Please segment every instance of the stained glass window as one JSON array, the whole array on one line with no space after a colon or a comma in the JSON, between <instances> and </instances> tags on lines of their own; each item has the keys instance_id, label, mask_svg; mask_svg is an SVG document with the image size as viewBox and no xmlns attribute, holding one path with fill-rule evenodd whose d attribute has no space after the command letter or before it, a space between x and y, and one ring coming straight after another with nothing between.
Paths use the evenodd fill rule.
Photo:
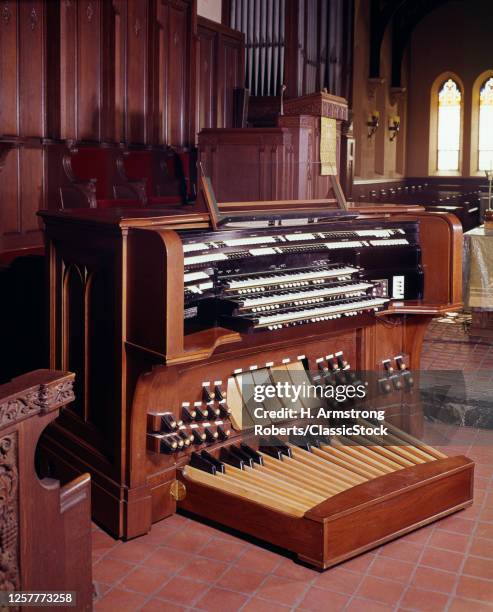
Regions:
<instances>
[{"instance_id":1,"label":"stained glass window","mask_svg":"<svg viewBox=\"0 0 493 612\"><path fill-rule=\"evenodd\" d=\"M485 82L480 90L479 117L479 160L478 169L481 171L493 169L493 76Z\"/></svg>"},{"instance_id":2,"label":"stained glass window","mask_svg":"<svg viewBox=\"0 0 493 612\"><path fill-rule=\"evenodd\" d=\"M439 171L457 171L459 167L460 139L461 125L461 104L462 94L456 82L449 78L442 86L438 93L438 152L437 167Z\"/></svg>"}]
</instances>

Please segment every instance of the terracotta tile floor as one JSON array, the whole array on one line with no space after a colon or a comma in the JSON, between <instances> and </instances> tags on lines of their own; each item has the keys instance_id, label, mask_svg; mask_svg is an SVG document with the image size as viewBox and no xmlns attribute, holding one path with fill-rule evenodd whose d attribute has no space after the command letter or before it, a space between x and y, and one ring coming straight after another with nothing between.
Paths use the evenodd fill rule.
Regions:
<instances>
[{"instance_id":1,"label":"terracotta tile floor","mask_svg":"<svg viewBox=\"0 0 493 612\"><path fill-rule=\"evenodd\" d=\"M93 531L93 572L98 594L95 610L144 610L273 611L301 610L370 612L397 610L468 612L493 611L493 431L450 428L448 453L464 453L477 462L474 506L322 573L300 565L281 551L275 551L184 516L175 515L153 526L150 534L130 542L117 542L97 527ZM493 372L493 345L467 336L460 325L438 322L432 324L425 346L425 359L431 364L441 356L441 350L452 342L461 349L447 352L447 366L462 368L469 355L482 354L474 364L488 376Z\"/></svg>"}]
</instances>

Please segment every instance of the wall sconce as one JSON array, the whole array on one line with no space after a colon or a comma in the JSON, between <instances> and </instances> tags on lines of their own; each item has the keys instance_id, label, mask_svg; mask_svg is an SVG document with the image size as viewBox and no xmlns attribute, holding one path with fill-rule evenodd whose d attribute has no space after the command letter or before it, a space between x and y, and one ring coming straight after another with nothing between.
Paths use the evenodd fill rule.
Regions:
<instances>
[{"instance_id":1,"label":"wall sconce","mask_svg":"<svg viewBox=\"0 0 493 612\"><path fill-rule=\"evenodd\" d=\"M379 126L380 119L380 115L379 111L372 111L372 112L368 117L367 125L368 129L368 138L371 138L375 133Z\"/></svg>"},{"instance_id":2,"label":"wall sconce","mask_svg":"<svg viewBox=\"0 0 493 612\"><path fill-rule=\"evenodd\" d=\"M400 117L398 116L392 116L389 120L389 124L388 128L390 132L390 136L389 140L394 141L398 134L400 130Z\"/></svg>"}]
</instances>

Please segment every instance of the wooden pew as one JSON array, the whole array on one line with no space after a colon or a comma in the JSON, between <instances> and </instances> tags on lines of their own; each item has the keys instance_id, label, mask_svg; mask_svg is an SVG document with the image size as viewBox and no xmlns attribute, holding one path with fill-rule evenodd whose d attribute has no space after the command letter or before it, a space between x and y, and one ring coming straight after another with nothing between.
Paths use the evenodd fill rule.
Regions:
<instances>
[{"instance_id":1,"label":"wooden pew","mask_svg":"<svg viewBox=\"0 0 493 612\"><path fill-rule=\"evenodd\" d=\"M4 591L71 591L76 593L76 606L57 608L86 611L92 609L91 527L90 516L90 477L85 473L64 486L52 478L42 478L37 474L35 464L39 462L37 443L43 431L58 415L60 409L74 399L73 388L74 374L37 369L0 386L0 535L0 551L2 562L0 589Z\"/></svg>"}]
</instances>

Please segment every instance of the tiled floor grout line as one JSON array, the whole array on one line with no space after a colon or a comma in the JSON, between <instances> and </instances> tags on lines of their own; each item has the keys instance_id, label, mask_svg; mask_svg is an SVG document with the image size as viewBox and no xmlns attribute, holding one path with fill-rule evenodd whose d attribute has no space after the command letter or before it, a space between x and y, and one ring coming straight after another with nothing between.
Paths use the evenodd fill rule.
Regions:
<instances>
[{"instance_id":1,"label":"tiled floor grout line","mask_svg":"<svg viewBox=\"0 0 493 612\"><path fill-rule=\"evenodd\" d=\"M363 583L366 577L370 576L369 572L378 555L380 551L381 547L379 547L377 552L371 560L367 567L365 572L363 572L363 576L355 588L344 608L346 611L354 599L359 589Z\"/></svg>"},{"instance_id":2,"label":"tiled floor grout line","mask_svg":"<svg viewBox=\"0 0 493 612\"><path fill-rule=\"evenodd\" d=\"M185 567L185 565L191 560L187 559L172 574L168 576L168 579L163 581L145 600L138 610L140 610L151 600L156 597L157 593L165 587L173 578L177 577L178 573ZM211 534L207 540L204 543L201 549L197 551L197 555L215 536ZM139 565L145 567L143 564L144 558ZM167 548L164 546L158 546L157 549L162 548ZM202 594L195 599L198 599ZM172 600L166 600L170 602ZM224 572L227 570L225 568Z\"/></svg>"},{"instance_id":3,"label":"tiled floor grout line","mask_svg":"<svg viewBox=\"0 0 493 612\"><path fill-rule=\"evenodd\" d=\"M463 558L454 584L447 603L444 612L448 612L457 594L457 590L461 577L464 575L463 570L468 559L476 531L477 531L480 520L479 519L481 512L486 505L488 494L486 493L480 507L480 512L469 537L468 542L464 551ZM475 439L469 446L468 452L470 452L474 444L478 437L478 431L476 431Z\"/></svg>"},{"instance_id":4,"label":"tiled floor grout line","mask_svg":"<svg viewBox=\"0 0 493 612\"><path fill-rule=\"evenodd\" d=\"M437 525L433 524L428 536L422 545L422 549L417 559L414 567L402 593L401 596L395 605L394 608L395 611L399 609L401 604L403 601L410 588L414 588L413 585L413 580L415 576L426 549L432 537L436 530L436 526Z\"/></svg>"},{"instance_id":5,"label":"tiled floor grout line","mask_svg":"<svg viewBox=\"0 0 493 612\"><path fill-rule=\"evenodd\" d=\"M158 545L137 563L133 564L130 570L124 574L115 582L111 586L102 597L97 600L98 603L104 599L108 594L116 588L121 588L121 582L133 572L137 568L152 570L154 568L149 568L144 565L144 562L154 554L158 550L167 548L166 546ZM178 572L182 570L184 566L188 561L187 559L181 566L180 565L174 573L168 576L168 579L163 579L163 581L157 589L153 593L157 592L170 581L170 579L176 576ZM121 589L131 593L139 594L145 598L145 594L124 587ZM182 527L178 527L174 532L170 534L170 538L177 533L185 529L186 524ZM109 555L114 548L104 555L100 560L107 557L112 559ZM213 538L212 534L203 547ZM139 609L147 603L148 599L146 600ZM127 562L123 560L114 559L125 563ZM174 549L170 548L171 552Z\"/></svg>"},{"instance_id":6,"label":"tiled floor grout line","mask_svg":"<svg viewBox=\"0 0 493 612\"><path fill-rule=\"evenodd\" d=\"M247 600L242 605L239 609L241 609L250 602L253 596L252 594L243 593L236 591L231 590L229 591L233 592L247 596ZM236 558L234 564L246 554L249 549L248 545L243 552ZM201 598L206 596L209 591L214 587L217 582L213 585L212 585L203 593ZM270 574L266 574L258 588L254 591L257 592L261 585L266 581ZM233 562L231 562L225 570L223 574L230 569ZM276 568L281 564L283 559L281 558L275 567ZM194 607L193 610L203 610L203 608ZM217 587L225 590L230 590L222 586L221 587Z\"/></svg>"},{"instance_id":7,"label":"tiled floor grout line","mask_svg":"<svg viewBox=\"0 0 493 612\"><path fill-rule=\"evenodd\" d=\"M100 563L102 561L108 558L112 558L109 554L115 549L126 544L120 540L115 540L115 545L106 552L101 555L96 561L93 561L93 567ZM131 564L132 566L130 570L117 581L118 584L134 570L138 566L142 564L142 562L155 553L159 546L156 546L149 554L137 564ZM112 585L104 595L95 601L99 601L111 591L117 585L114 582ZM183 527L179 527L170 535L174 535L178 532L184 529L185 525L181 526ZM113 559L124 563L128 563L127 561L118 559ZM104 530L101 529L99 530L108 535ZM109 586L105 583L101 582L102 585Z\"/></svg>"}]
</instances>

